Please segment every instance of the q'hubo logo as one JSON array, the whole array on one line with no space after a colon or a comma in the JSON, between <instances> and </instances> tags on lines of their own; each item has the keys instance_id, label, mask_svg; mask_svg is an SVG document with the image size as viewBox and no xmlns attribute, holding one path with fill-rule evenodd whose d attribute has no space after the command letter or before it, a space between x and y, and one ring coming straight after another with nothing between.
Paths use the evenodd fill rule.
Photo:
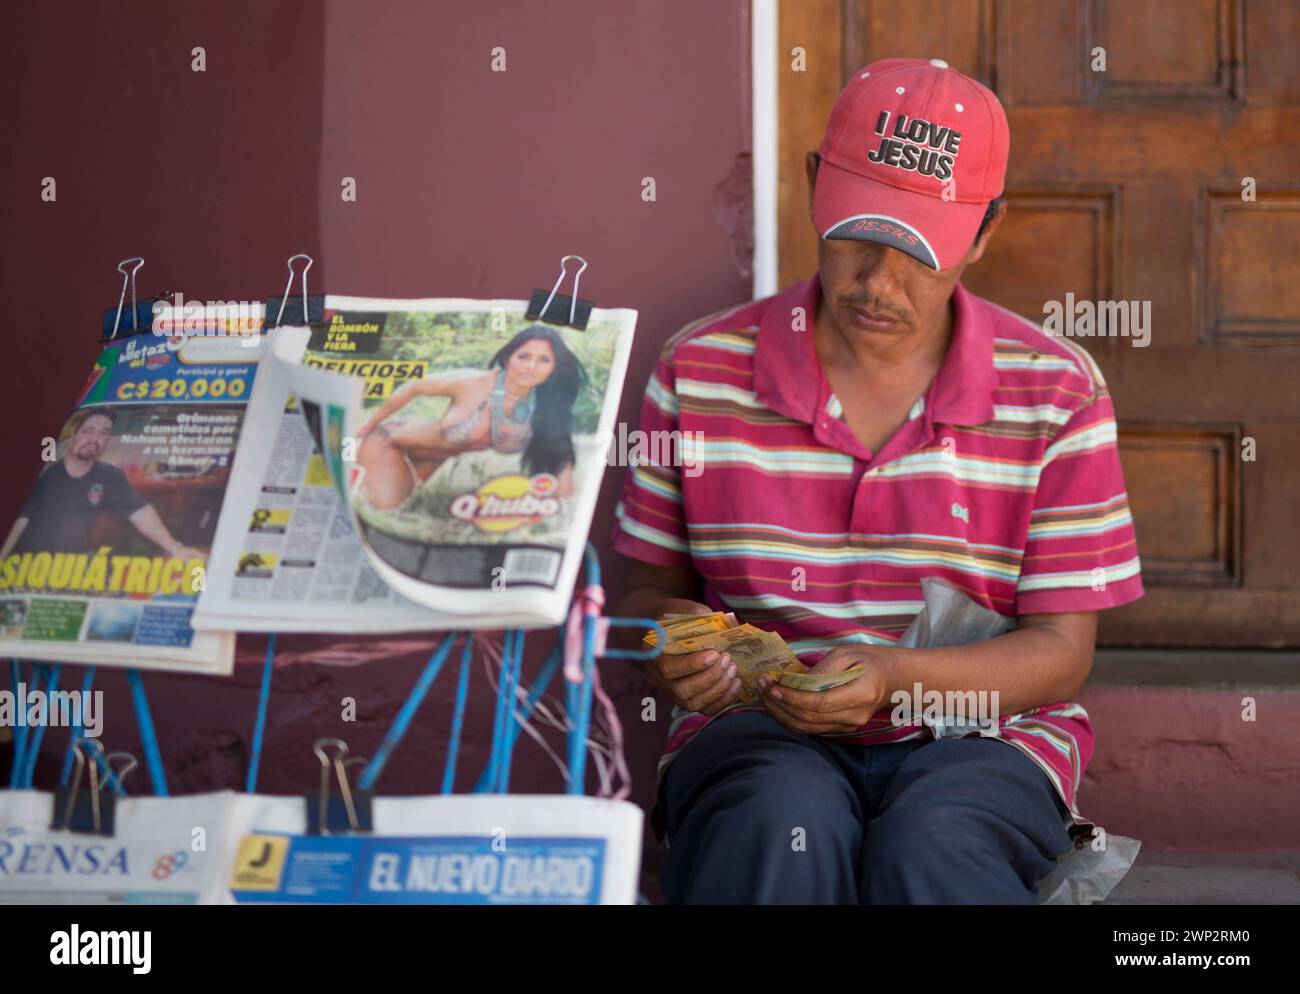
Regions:
<instances>
[{"instance_id":1,"label":"q'hubo logo","mask_svg":"<svg viewBox=\"0 0 1300 994\"><path fill-rule=\"evenodd\" d=\"M494 477L483 484L475 491L461 494L452 500L449 510L454 518L473 525L483 532L498 533L537 523L558 512L560 506L556 492L559 482L553 474L545 473L530 477L517 474Z\"/></svg>"},{"instance_id":2,"label":"q'hubo logo","mask_svg":"<svg viewBox=\"0 0 1300 994\"><path fill-rule=\"evenodd\" d=\"M942 182L952 176L962 134L951 127L900 113L890 129L889 124L891 114L890 110L881 110L874 133L883 137L878 147L867 152L868 161L933 177Z\"/></svg>"}]
</instances>

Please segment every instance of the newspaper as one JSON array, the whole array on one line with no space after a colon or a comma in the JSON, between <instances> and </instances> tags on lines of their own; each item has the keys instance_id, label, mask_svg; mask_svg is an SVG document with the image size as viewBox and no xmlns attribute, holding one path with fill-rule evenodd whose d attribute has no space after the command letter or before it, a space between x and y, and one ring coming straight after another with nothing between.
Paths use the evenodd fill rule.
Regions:
<instances>
[{"instance_id":1,"label":"newspaper","mask_svg":"<svg viewBox=\"0 0 1300 994\"><path fill-rule=\"evenodd\" d=\"M605 468L635 324L635 311L593 309L585 331L527 320L524 301L504 300L384 300L332 296L325 299L325 321L317 328L283 328L274 334L271 358L286 378L338 497L337 509L364 551L351 593L333 604L361 618L362 631L553 626L564 620ZM373 606L355 598L366 568L404 600ZM237 617L235 585L203 617ZM275 511L268 497L258 510Z\"/></svg>"},{"instance_id":2,"label":"newspaper","mask_svg":"<svg viewBox=\"0 0 1300 994\"><path fill-rule=\"evenodd\" d=\"M227 900L228 848L227 832L236 798L243 796L227 790L181 797L115 797L112 835L100 835L52 828L56 800L50 793L27 790L0 791L0 904L78 905L211 904Z\"/></svg>"},{"instance_id":3,"label":"newspaper","mask_svg":"<svg viewBox=\"0 0 1300 994\"><path fill-rule=\"evenodd\" d=\"M206 586L195 609L194 624L204 630L263 632L380 633L439 628L429 609L404 599L381 580L368 561L355 532L342 496L335 486L292 392L283 363L262 362L246 413L250 429L241 440L232 469L227 498L217 528ZM267 335L272 341L284 329L272 329Z\"/></svg>"},{"instance_id":4,"label":"newspaper","mask_svg":"<svg viewBox=\"0 0 1300 994\"><path fill-rule=\"evenodd\" d=\"M193 630L193 606L205 583L207 561L264 341L260 335L261 317L249 319L223 308L208 308L199 317L188 312L181 335L138 333L107 344L101 353L72 414L56 438L47 439L42 454L47 463L0 548L0 654L21 658L229 674L233 663L234 635ZM165 308L154 326L172 328Z\"/></svg>"}]
</instances>

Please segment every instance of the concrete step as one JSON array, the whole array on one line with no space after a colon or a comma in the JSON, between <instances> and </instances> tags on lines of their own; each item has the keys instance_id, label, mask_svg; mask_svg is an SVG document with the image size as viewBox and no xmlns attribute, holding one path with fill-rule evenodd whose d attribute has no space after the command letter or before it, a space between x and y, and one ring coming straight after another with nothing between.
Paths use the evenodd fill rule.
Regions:
<instances>
[{"instance_id":1,"label":"concrete step","mask_svg":"<svg viewBox=\"0 0 1300 994\"><path fill-rule=\"evenodd\" d=\"M1144 850L1128 873L1103 903L1108 905L1193 904L1218 905L1300 905L1300 852L1249 853L1199 852L1170 852L1148 853Z\"/></svg>"},{"instance_id":2,"label":"concrete step","mask_svg":"<svg viewBox=\"0 0 1300 994\"><path fill-rule=\"evenodd\" d=\"M1300 905L1300 853L1144 853L1102 904L1110 906L1161 905ZM665 902L653 872L643 872L641 883L643 903L661 905Z\"/></svg>"}]
</instances>

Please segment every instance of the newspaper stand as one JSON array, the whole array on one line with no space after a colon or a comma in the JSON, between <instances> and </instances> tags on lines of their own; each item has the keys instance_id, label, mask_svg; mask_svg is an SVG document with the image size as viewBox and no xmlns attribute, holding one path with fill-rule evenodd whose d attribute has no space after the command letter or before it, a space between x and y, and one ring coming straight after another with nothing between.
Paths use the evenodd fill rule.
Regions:
<instances>
[{"instance_id":1,"label":"newspaper stand","mask_svg":"<svg viewBox=\"0 0 1300 994\"><path fill-rule=\"evenodd\" d=\"M221 885L203 898L216 900L392 903L538 903L537 895L511 896L492 891L457 895L402 892L387 902L366 887L362 873L376 846L401 849L411 861L446 854L445 839L478 845L479 862L510 849L483 826L504 818L524 827L510 834L525 851L515 860L555 860L544 844L558 831L571 852L595 844L597 879L581 893L541 895L539 903L630 903L636 900L642 820L640 811L617 794L613 799L585 797L587 742L599 683L598 659L650 659L656 651L615 649L605 645L610 628L654 629L662 645L664 630L652 619L605 617L599 557L589 541L584 554L584 577L571 603L567 624L554 631L554 642L527 693L522 668L526 636L524 628L505 629L489 759L468 795L454 793L475 639L469 630L444 633L370 761L348 755L346 743L322 738L314 749L322 764L321 783L294 799L256 796L276 653L276 634L268 635L244 794L230 792ZM461 644L456 689L440 794L432 797L376 798L376 783L459 640ZM567 786L565 795L509 795L511 759L523 725L531 718L558 674L565 684ZM331 846L355 856L354 877L312 895L283 885L278 889L246 868L264 866L269 840L278 840L281 875L291 875L295 847ZM108 790L119 804L127 796L122 782L128 767L117 771L82 727L72 727L52 810L70 811L85 764L92 766L93 798ZM587 262L567 255L551 294L535 290L526 313L528 318L582 328L593 304L578 299L577 281ZM168 798L164 768L141 671L126 671L154 798ZM10 787L29 796L45 727L16 726ZM111 341L121 330L127 288L131 288L130 333L152 314L154 298L138 301L134 279L143 259L122 262L123 288L111 326L105 313L104 336ZM303 259L301 302L304 323L321 319L324 297L308 297L305 278L312 259L299 254L289 260L289 283L283 296L266 300L267 316L275 309L277 325L290 301L294 260ZM58 689L62 664L33 662L29 678L16 658L9 663L15 694L25 681L50 694ZM557 294L570 258L580 261L572 296ZM80 690L90 693L96 668L87 664ZM349 769L365 764L353 783ZM217 795L197 795L208 806ZM65 820L56 828L79 830Z\"/></svg>"}]
</instances>

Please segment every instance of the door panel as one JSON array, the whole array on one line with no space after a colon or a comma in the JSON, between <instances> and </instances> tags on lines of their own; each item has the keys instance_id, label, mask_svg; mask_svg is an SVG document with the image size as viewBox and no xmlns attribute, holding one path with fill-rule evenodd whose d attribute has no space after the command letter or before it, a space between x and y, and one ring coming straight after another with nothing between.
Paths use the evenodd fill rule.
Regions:
<instances>
[{"instance_id":1,"label":"door panel","mask_svg":"<svg viewBox=\"0 0 1300 994\"><path fill-rule=\"evenodd\" d=\"M985 258L966 273L967 287L1037 322L1047 301L1150 301L1152 326L1146 348L1125 337L1077 338L1103 368L1120 420L1120 446L1144 567L1147 597L1102 615L1102 644L1267 647L1300 646L1300 501L1300 104L1300 5L1281 0L822 0L780 4L780 268L783 284L816 270L816 241L808 216L802 157L816 147L838 88L863 64L888 56L939 58L993 87L1007 108L1011 134L1007 217ZM798 45L806 52L806 71L793 71L789 52ZM1095 49L1105 49L1105 71L1094 70Z\"/></svg>"}]
</instances>

